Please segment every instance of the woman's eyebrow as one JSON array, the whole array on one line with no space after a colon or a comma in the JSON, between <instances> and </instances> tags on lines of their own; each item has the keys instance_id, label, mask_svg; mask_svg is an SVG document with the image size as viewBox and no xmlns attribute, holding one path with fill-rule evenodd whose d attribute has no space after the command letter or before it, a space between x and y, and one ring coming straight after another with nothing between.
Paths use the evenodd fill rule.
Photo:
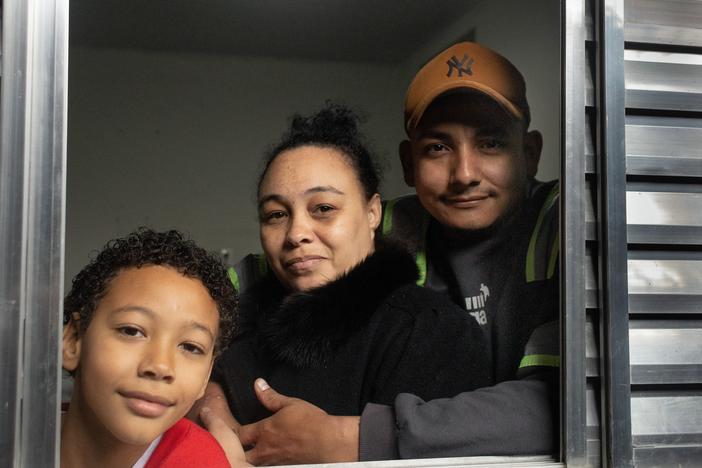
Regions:
<instances>
[{"instance_id":1,"label":"woman's eyebrow","mask_svg":"<svg viewBox=\"0 0 702 468\"><path fill-rule=\"evenodd\" d=\"M270 201L275 201L282 202L286 200L287 199L283 196L279 194L269 194L261 197L258 202L258 207L259 209L266 203Z\"/></svg>"},{"instance_id":2,"label":"woman's eyebrow","mask_svg":"<svg viewBox=\"0 0 702 468\"><path fill-rule=\"evenodd\" d=\"M330 192L341 195L344 195L344 192L332 186L318 186L307 189L304 193L307 195L307 194L323 192Z\"/></svg>"}]
</instances>

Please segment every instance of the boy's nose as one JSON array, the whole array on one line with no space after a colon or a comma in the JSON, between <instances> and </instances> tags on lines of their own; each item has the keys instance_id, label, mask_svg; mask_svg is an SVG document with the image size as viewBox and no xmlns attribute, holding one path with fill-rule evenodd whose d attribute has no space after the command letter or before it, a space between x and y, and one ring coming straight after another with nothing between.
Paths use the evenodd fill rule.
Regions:
<instances>
[{"instance_id":1,"label":"boy's nose","mask_svg":"<svg viewBox=\"0 0 702 468\"><path fill-rule=\"evenodd\" d=\"M152 343L144 357L138 369L139 376L142 377L157 380L163 380L169 382L173 381L175 376L174 369L174 353L169 350L164 344Z\"/></svg>"}]
</instances>

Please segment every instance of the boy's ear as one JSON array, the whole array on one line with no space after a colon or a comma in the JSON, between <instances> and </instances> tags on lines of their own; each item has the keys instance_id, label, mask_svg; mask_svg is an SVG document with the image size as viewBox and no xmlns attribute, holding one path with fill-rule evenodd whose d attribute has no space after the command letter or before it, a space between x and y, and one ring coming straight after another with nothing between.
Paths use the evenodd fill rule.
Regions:
<instances>
[{"instance_id":1,"label":"boy's ear","mask_svg":"<svg viewBox=\"0 0 702 468\"><path fill-rule=\"evenodd\" d=\"M62 344L63 344L62 358L63 357L62 367L70 372L74 372L78 367L80 360L81 338L79 334L79 322L75 314L64 328Z\"/></svg>"},{"instance_id":2,"label":"boy's ear","mask_svg":"<svg viewBox=\"0 0 702 468\"><path fill-rule=\"evenodd\" d=\"M407 185L414 188L414 166L413 162L412 153L411 142L408 140L403 140L399 145L398 149L400 158L403 170L404 179Z\"/></svg>"}]
</instances>

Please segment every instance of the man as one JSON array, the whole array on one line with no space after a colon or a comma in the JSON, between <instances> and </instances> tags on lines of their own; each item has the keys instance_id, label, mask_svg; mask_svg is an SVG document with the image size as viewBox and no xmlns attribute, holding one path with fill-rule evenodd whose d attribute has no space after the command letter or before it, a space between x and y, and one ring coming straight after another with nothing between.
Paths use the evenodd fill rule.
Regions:
<instances>
[{"instance_id":1,"label":"man","mask_svg":"<svg viewBox=\"0 0 702 468\"><path fill-rule=\"evenodd\" d=\"M495 52L477 44L464 42L453 46L437 55L418 72L408 89L405 104L405 125L408 137L399 147L406 182L415 188L418 195L387 202L380 234L403 241L415 256L423 285L446 294L480 323L491 349L494 386L427 403L410 394L399 394L393 407L368 404L360 417L331 416L307 402L279 395L259 379L255 388L261 402L274 413L270 418L240 428L241 443L254 447L247 452L247 460L255 464L300 463L430 457L553 453L556 449L555 440L558 393L558 208L556 183L542 184L535 180L542 143L540 132L528 130L530 116L522 75L509 61Z\"/></svg>"}]
</instances>

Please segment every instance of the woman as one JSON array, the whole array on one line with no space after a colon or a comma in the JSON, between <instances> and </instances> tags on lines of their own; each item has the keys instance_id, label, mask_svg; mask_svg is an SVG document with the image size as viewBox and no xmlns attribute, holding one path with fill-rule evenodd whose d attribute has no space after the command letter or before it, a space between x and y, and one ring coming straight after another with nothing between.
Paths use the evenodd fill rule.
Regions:
<instances>
[{"instance_id":1,"label":"woman","mask_svg":"<svg viewBox=\"0 0 702 468\"><path fill-rule=\"evenodd\" d=\"M240 423L250 423L268 416L253 392L253 381L260 376L282 393L307 400L330 413L340 415L359 415L368 402L390 404L399 392L410 392L426 399L445 397L490 384L490 366L486 359L484 336L473 318L441 296L417 286L418 271L412 256L394 246L375 247L375 231L381 221L381 205L378 191L379 179L371 158L358 133L356 116L344 107L330 105L311 117L296 116L282 142L270 152L258 185L258 205L261 242L271 273L242 295L243 333L217 362L212 377L223 389L233 414Z\"/></svg>"}]
</instances>

